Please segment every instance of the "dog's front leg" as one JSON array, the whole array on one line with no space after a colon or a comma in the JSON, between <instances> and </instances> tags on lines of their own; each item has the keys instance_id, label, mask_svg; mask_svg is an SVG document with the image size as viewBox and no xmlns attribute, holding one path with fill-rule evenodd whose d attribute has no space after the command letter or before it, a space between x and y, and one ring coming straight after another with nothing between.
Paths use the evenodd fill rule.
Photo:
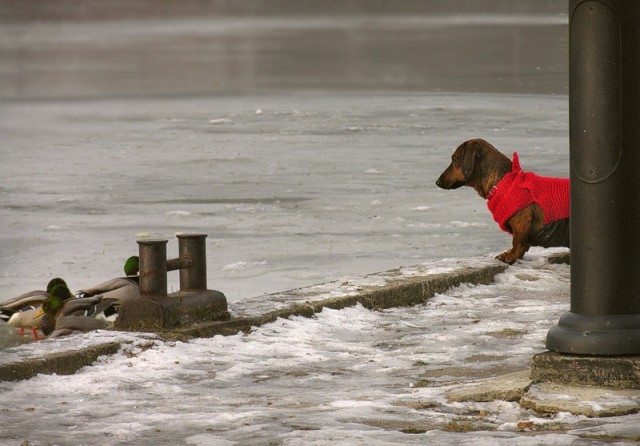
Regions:
<instances>
[{"instance_id":1,"label":"dog's front leg","mask_svg":"<svg viewBox=\"0 0 640 446\"><path fill-rule=\"evenodd\" d=\"M519 237L514 233L512 245L512 248L500 254L496 258L510 265L514 263L519 259L521 259L529 248L528 244L523 242L521 237Z\"/></svg>"},{"instance_id":2,"label":"dog's front leg","mask_svg":"<svg viewBox=\"0 0 640 446\"><path fill-rule=\"evenodd\" d=\"M527 207L512 216L507 223L511 229L513 235L512 242L512 248L504 252L496 257L497 259L509 264L513 264L517 260L522 258L529 248L529 238L531 233L532 223L532 211L531 207Z\"/></svg>"}]
</instances>

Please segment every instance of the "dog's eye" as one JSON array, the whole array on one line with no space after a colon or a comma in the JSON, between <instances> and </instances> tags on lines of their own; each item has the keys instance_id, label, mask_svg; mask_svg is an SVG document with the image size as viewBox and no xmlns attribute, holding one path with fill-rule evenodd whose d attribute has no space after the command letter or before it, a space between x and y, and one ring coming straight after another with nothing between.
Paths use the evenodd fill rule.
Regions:
<instances>
[{"instance_id":1,"label":"dog's eye","mask_svg":"<svg viewBox=\"0 0 640 446\"><path fill-rule=\"evenodd\" d=\"M458 162L458 158L456 156L452 156L451 161L452 159L452 163L457 164Z\"/></svg>"}]
</instances>

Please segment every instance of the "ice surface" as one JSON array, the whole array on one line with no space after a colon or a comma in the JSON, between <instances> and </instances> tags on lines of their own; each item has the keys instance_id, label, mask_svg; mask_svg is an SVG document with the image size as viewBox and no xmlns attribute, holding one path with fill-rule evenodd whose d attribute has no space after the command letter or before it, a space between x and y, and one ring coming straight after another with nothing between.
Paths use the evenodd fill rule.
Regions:
<instances>
[{"instance_id":1,"label":"ice surface","mask_svg":"<svg viewBox=\"0 0 640 446\"><path fill-rule=\"evenodd\" d=\"M176 232L203 232L207 234L208 287L222 291L229 301L442 258L481 255L506 249L511 241L494 223L483 201L469 187L454 191L439 190L433 183L462 139L484 137L507 153L519 150L523 167L547 175L568 175L567 97L542 96L393 93L301 92L195 98L17 102L0 103L0 154L0 201L3 211L0 217L0 301L32 289L43 289L52 277L61 276L76 290L122 274L123 260L137 252L137 238L168 238L168 256L177 257ZM177 273L169 273L169 291L178 290ZM211 119L230 119L233 123L210 124ZM0 341L12 334L0 327Z\"/></svg>"},{"instance_id":2,"label":"ice surface","mask_svg":"<svg viewBox=\"0 0 640 446\"><path fill-rule=\"evenodd\" d=\"M230 301L246 297L444 257L476 255L505 249L510 239L495 226L484 204L472 190L442 191L433 184L457 144L468 137L484 136L506 152L519 150L524 168L551 175L568 175L567 97L424 94L398 94L302 93L197 99L10 103L0 104L1 154L0 201L3 207L0 261L1 301L30 289L41 289L52 276L63 276L75 290L120 274L123 260L137 251L136 237L167 238L169 256L177 255L176 232L208 232L209 286L224 292ZM212 117L233 119L233 124L209 124ZM177 278L170 275L170 288L177 288ZM354 134L348 129L355 125L363 130Z\"/></svg>"}]
</instances>

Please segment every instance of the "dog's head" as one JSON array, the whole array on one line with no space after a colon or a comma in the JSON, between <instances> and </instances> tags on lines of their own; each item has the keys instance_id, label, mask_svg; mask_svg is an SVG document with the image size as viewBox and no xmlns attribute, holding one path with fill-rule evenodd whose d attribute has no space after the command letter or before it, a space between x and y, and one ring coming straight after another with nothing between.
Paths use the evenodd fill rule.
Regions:
<instances>
[{"instance_id":1,"label":"dog's head","mask_svg":"<svg viewBox=\"0 0 640 446\"><path fill-rule=\"evenodd\" d=\"M511 161L486 141L482 139L471 139L460 144L452 155L450 164L435 182L437 186L444 189L456 189L465 185L473 187L482 196L486 196L487 186L490 181L497 181L503 175L511 169Z\"/></svg>"}]
</instances>

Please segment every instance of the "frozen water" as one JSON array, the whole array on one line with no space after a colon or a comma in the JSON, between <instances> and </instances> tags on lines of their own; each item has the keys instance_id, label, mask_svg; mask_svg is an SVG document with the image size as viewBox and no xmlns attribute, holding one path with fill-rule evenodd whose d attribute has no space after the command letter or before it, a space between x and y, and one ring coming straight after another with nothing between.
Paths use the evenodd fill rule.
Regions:
<instances>
[{"instance_id":1,"label":"frozen water","mask_svg":"<svg viewBox=\"0 0 640 446\"><path fill-rule=\"evenodd\" d=\"M147 237L169 239L168 256L177 256L176 232L207 232L208 287L222 291L230 302L238 299L441 258L473 256L507 249L511 239L495 225L484 203L471 188L444 192L433 183L448 163L452 151L465 138L484 137L508 154L518 149L523 168L554 176L568 176L567 97L547 96L390 93L304 92L182 99L164 99L7 102L0 104L0 153L0 202L4 210L0 218L0 281L1 301L32 289L43 289L50 278L61 275L76 290L122 274L123 260L137 252L136 239ZM169 291L178 289L177 273L169 273ZM211 118L233 121L212 124Z\"/></svg>"},{"instance_id":2,"label":"frozen water","mask_svg":"<svg viewBox=\"0 0 640 446\"><path fill-rule=\"evenodd\" d=\"M169 256L176 252L175 232L199 231L208 233L209 287L223 291L231 302L245 297L443 257L477 255L505 248L509 240L493 224L482 202L469 191L444 192L432 186L454 147L464 138L484 136L506 151L521 150L523 166L562 176L567 174L567 96L530 96L388 93L383 90L455 91L566 94L567 14L555 4L488 2L425 2L411 6L390 4L356 10L348 5L292 2L280 7L213 2L205 11L169 4L156 8L125 2L116 7L16 4L4 9L0 38L0 126L0 227L0 302L29 289L42 288L52 276L63 276L75 290L120 274L123 260L137 251L136 238L157 237L169 239ZM170 275L170 288L177 289L176 276Z\"/></svg>"},{"instance_id":3,"label":"frozen water","mask_svg":"<svg viewBox=\"0 0 640 446\"><path fill-rule=\"evenodd\" d=\"M175 232L208 232L209 285L224 292L230 301L251 296L431 259L482 254L506 248L510 239L495 226L482 200L471 190L443 191L433 185L458 143L470 137L485 137L507 153L519 150L524 168L550 175L568 175L567 97L430 94L300 93L188 99L99 100L78 102L6 103L0 104L0 127L3 134L0 197L3 206L0 265L3 300L30 289L42 288L52 276L63 276L75 290L120 274L122 261L137 251L137 237L169 238L168 255L177 255ZM211 124L211 116L224 116L233 122ZM170 278L171 287L176 288L177 277Z\"/></svg>"},{"instance_id":4,"label":"frozen water","mask_svg":"<svg viewBox=\"0 0 640 446\"><path fill-rule=\"evenodd\" d=\"M277 5L237 2L252 12L238 15L229 10L239 6L221 2L208 3L199 14L184 5L167 4L160 8L143 0L132 6L128 1L112 7L95 4L81 9L68 4L47 8L39 5L21 4L22 8L7 8L0 34L1 97L22 99L166 94L189 95L213 92L225 94L250 90L345 88L355 90L395 90L539 93L567 93L567 9L551 2L520 1L516 2L493 1L500 11L490 9L490 1L457 1L415 2L411 5L386 1L381 5L314 2L282 2ZM219 125L234 119L214 111L207 119ZM296 14L293 9L310 5L315 12ZM346 128L358 132L362 127L351 122ZM126 14L136 11L144 11L137 19ZM47 20L45 15L52 10L55 18ZM262 15L256 9L267 8Z\"/></svg>"}]
</instances>

